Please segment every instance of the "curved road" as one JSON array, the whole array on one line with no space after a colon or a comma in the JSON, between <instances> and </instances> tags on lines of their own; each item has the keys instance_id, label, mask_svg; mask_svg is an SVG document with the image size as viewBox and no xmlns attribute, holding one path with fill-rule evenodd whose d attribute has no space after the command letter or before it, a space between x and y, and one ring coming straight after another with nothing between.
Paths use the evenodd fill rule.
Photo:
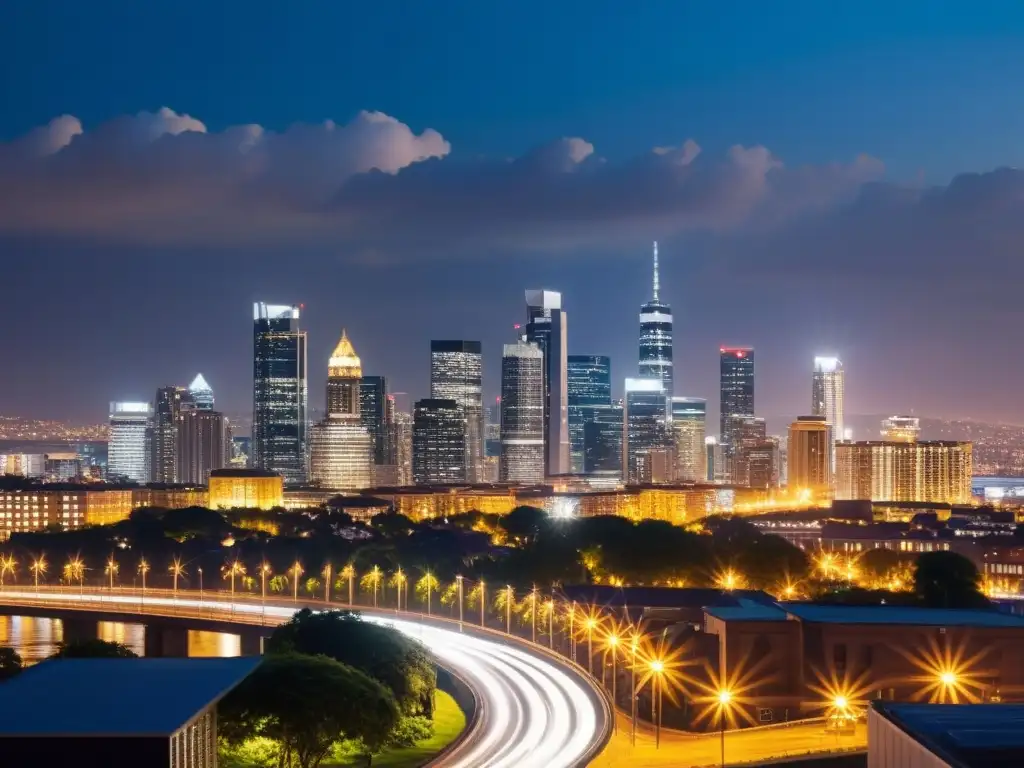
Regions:
<instances>
[{"instance_id":1,"label":"curved road","mask_svg":"<svg viewBox=\"0 0 1024 768\"><path fill-rule=\"evenodd\" d=\"M444 666L457 674L469 685L477 699L477 717L463 740L432 765L452 768L570 768L586 765L599 751L611 726L610 715L600 693L569 665L525 650L518 644L482 634L465 633L436 624L378 614L359 607L366 619L389 625L422 642ZM56 608L117 612L144 619L166 616L214 619L250 624L285 622L296 609L293 605L247 602L207 596L201 600L190 597L174 597L161 590L148 590L143 602L137 594L12 589L8 587L0 591L0 603L9 606L51 604Z\"/></svg>"}]
</instances>

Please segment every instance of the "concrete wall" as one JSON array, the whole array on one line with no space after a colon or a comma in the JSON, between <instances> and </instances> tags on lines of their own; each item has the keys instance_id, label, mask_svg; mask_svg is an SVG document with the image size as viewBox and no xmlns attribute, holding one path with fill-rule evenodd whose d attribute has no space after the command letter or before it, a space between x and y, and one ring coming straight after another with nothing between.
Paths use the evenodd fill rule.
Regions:
<instances>
[{"instance_id":1,"label":"concrete wall","mask_svg":"<svg viewBox=\"0 0 1024 768\"><path fill-rule=\"evenodd\" d=\"M868 755L867 768L950 768L949 764L927 749L901 729L873 709L869 709L867 717L868 725Z\"/></svg>"}]
</instances>

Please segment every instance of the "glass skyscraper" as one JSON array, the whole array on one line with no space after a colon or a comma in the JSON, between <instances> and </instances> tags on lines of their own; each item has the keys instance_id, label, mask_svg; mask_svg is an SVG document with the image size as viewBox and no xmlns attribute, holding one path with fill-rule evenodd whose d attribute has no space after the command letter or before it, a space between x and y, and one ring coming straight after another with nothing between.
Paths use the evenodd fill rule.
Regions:
<instances>
[{"instance_id":1,"label":"glass skyscraper","mask_svg":"<svg viewBox=\"0 0 1024 768\"><path fill-rule=\"evenodd\" d=\"M819 356L814 358L814 368L812 378L812 415L824 417L831 430L831 459L833 471L835 467L835 443L844 439L844 406L845 374L842 362L837 357L823 357Z\"/></svg>"},{"instance_id":2,"label":"glass skyscraper","mask_svg":"<svg viewBox=\"0 0 1024 768\"><path fill-rule=\"evenodd\" d=\"M184 388L176 386L158 388L156 395L150 445L151 468L149 477L151 482L171 484L179 482L177 472L177 439L178 417L183 401L188 400L188 394Z\"/></svg>"},{"instance_id":3,"label":"glass skyscraper","mask_svg":"<svg viewBox=\"0 0 1024 768\"><path fill-rule=\"evenodd\" d=\"M671 402L672 425L675 447L676 480L684 482L701 483L707 482L706 422L706 402L703 398L681 397L672 397Z\"/></svg>"},{"instance_id":4,"label":"glass skyscraper","mask_svg":"<svg viewBox=\"0 0 1024 768\"><path fill-rule=\"evenodd\" d=\"M593 406L590 419L584 423L583 429L584 449L584 460L583 471L588 474L598 473L618 475L621 479L623 464L623 406L619 404L610 404L603 406Z\"/></svg>"},{"instance_id":5,"label":"glass skyscraper","mask_svg":"<svg viewBox=\"0 0 1024 768\"><path fill-rule=\"evenodd\" d=\"M747 347L721 347L720 352L720 440L727 473L734 451L738 434L745 418L754 416L754 397L755 389L754 366L754 349Z\"/></svg>"},{"instance_id":6,"label":"glass skyscraper","mask_svg":"<svg viewBox=\"0 0 1024 768\"><path fill-rule=\"evenodd\" d=\"M300 310L298 306L270 305L261 302L254 304L254 395L252 444L253 452L252 463L254 468L271 471L281 475L287 484L302 484L306 482L308 462L307 439L307 336L299 326Z\"/></svg>"},{"instance_id":7,"label":"glass skyscraper","mask_svg":"<svg viewBox=\"0 0 1024 768\"><path fill-rule=\"evenodd\" d=\"M422 485L465 483L467 478L466 463L466 433L464 409L453 399L430 398L417 401L414 406L412 436L412 477L414 485Z\"/></svg>"},{"instance_id":8,"label":"glass skyscraper","mask_svg":"<svg viewBox=\"0 0 1024 768\"><path fill-rule=\"evenodd\" d=\"M625 401L623 439L623 476L627 483L641 483L654 482L657 474L655 464L659 456L670 450L670 437L668 431L668 402L662 381L658 379L627 378L625 382Z\"/></svg>"},{"instance_id":9,"label":"glass skyscraper","mask_svg":"<svg viewBox=\"0 0 1024 768\"><path fill-rule=\"evenodd\" d=\"M389 445L389 415L392 409L387 393L387 384L384 376L363 376L360 385L360 421L369 433L374 443L374 465L391 464Z\"/></svg>"},{"instance_id":10,"label":"glass skyscraper","mask_svg":"<svg viewBox=\"0 0 1024 768\"><path fill-rule=\"evenodd\" d=\"M545 290L527 290L526 294L527 312L526 341L536 344L543 355L544 395L544 429L546 473L551 476L566 474L570 472L570 445L568 425L567 345L567 315L561 307L561 293Z\"/></svg>"},{"instance_id":11,"label":"glass skyscraper","mask_svg":"<svg viewBox=\"0 0 1024 768\"><path fill-rule=\"evenodd\" d=\"M431 399L452 399L463 409L466 428L465 444L467 453L465 463L467 475L465 479L474 483L484 482L484 417L482 393L482 346L480 341L452 340L432 340L431 345Z\"/></svg>"},{"instance_id":12,"label":"glass skyscraper","mask_svg":"<svg viewBox=\"0 0 1024 768\"><path fill-rule=\"evenodd\" d=\"M568 424L570 443L571 471L575 474L584 472L585 458L584 427L586 422L592 419L595 406L607 406L611 404L611 391L610 358L606 356L589 356L569 355L567 360Z\"/></svg>"},{"instance_id":13,"label":"glass skyscraper","mask_svg":"<svg viewBox=\"0 0 1024 768\"><path fill-rule=\"evenodd\" d=\"M501 443L499 463L499 479L504 482L539 483L545 479L544 400L543 354L536 344L528 342L504 345L502 363L501 424Z\"/></svg>"},{"instance_id":14,"label":"glass skyscraper","mask_svg":"<svg viewBox=\"0 0 1024 768\"><path fill-rule=\"evenodd\" d=\"M150 462L149 450L150 446L149 438L151 426L152 406L144 402L110 402L109 433L107 476L111 480L123 479L143 484L149 482Z\"/></svg>"},{"instance_id":15,"label":"glass skyscraper","mask_svg":"<svg viewBox=\"0 0 1024 768\"><path fill-rule=\"evenodd\" d=\"M657 377L662 383L666 396L672 397L674 390L673 351L673 324L671 307L660 301L659 286L658 246L656 241L653 246L653 299L641 307L640 318L639 363L639 374L641 378L652 379Z\"/></svg>"}]
</instances>

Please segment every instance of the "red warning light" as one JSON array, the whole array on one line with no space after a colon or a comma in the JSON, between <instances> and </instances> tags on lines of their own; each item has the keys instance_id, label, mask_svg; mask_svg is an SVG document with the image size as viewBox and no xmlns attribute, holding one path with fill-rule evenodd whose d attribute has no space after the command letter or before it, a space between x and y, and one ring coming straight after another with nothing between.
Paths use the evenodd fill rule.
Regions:
<instances>
[{"instance_id":1,"label":"red warning light","mask_svg":"<svg viewBox=\"0 0 1024 768\"><path fill-rule=\"evenodd\" d=\"M738 358L742 358L744 357L744 353L741 351L737 351L736 353L736 357Z\"/></svg>"},{"instance_id":2,"label":"red warning light","mask_svg":"<svg viewBox=\"0 0 1024 768\"><path fill-rule=\"evenodd\" d=\"M522 326L518 323L514 324L514 330L519 330L521 327Z\"/></svg>"}]
</instances>

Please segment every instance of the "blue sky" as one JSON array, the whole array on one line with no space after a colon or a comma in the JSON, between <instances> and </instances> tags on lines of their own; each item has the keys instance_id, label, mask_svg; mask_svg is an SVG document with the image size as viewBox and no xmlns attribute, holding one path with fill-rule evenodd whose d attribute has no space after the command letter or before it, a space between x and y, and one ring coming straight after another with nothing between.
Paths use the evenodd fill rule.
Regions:
<instances>
[{"instance_id":1,"label":"blue sky","mask_svg":"<svg viewBox=\"0 0 1024 768\"><path fill-rule=\"evenodd\" d=\"M1005 375L980 392L971 365L1024 343L1024 311L1017 309L1024 235L1024 174L988 172L1024 164L1024 2L642 0L358 2L181 2L21 0L0 4L0 251L12 286L6 311L32 330L0 340L0 354L24 365L0 369L0 411L98 421L110 399L137 399L203 371L230 411L247 412L251 388L247 321L251 301L307 303L313 360L325 357L345 325L370 372L387 374L394 389L424 395L429 338L479 337L485 343L486 389L496 393L500 346L522 315L522 290L542 286L564 291L571 321L570 353L612 355L616 380L634 373L637 307L648 298L650 239L663 240L663 296L676 308L680 393L716 399L716 350L721 343L758 346L759 412L793 415L807 408L810 358L826 351L846 359L850 413L915 410L924 414L1024 420L1016 386L1024 361L1008 360ZM235 125L262 125L262 166L247 165ZM81 327L88 342L69 344L59 358L38 341ZM20 137L61 115L75 116L32 135L51 148L41 155ZM287 129L330 119L345 129ZM76 369L76 398L67 397L66 369ZM699 158L681 145L689 138L701 145Z\"/></svg>"}]
</instances>

